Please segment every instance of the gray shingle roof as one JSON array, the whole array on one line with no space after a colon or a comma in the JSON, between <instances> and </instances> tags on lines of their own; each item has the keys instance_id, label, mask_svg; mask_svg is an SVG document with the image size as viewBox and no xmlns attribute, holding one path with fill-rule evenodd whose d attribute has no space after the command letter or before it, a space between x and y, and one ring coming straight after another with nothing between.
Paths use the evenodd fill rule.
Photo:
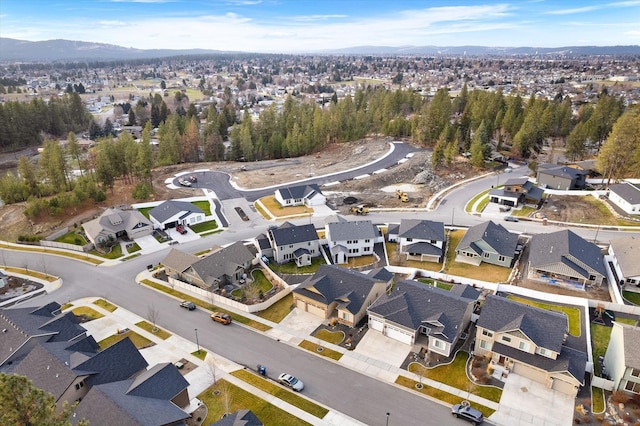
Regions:
<instances>
[{"instance_id":1,"label":"gray shingle roof","mask_svg":"<svg viewBox=\"0 0 640 426\"><path fill-rule=\"evenodd\" d=\"M333 241L357 240L368 239L373 239L377 237L379 232L377 228L372 223L370 220L359 220L357 221L345 221L328 223L327 225L329 232L329 237Z\"/></svg>"},{"instance_id":2,"label":"gray shingle roof","mask_svg":"<svg viewBox=\"0 0 640 426\"><path fill-rule=\"evenodd\" d=\"M183 273L187 269L192 265L200 260L198 256L188 253L182 251L174 248L172 248L165 258L160 263L165 266Z\"/></svg>"},{"instance_id":3,"label":"gray shingle roof","mask_svg":"<svg viewBox=\"0 0 640 426\"><path fill-rule=\"evenodd\" d=\"M312 224L298 225L300 226L294 225L288 222L284 222L279 228L271 229L269 231L275 244L278 246L282 246L318 240L318 235L314 225Z\"/></svg>"},{"instance_id":4,"label":"gray shingle roof","mask_svg":"<svg viewBox=\"0 0 640 426\"><path fill-rule=\"evenodd\" d=\"M234 272L246 262L250 262L255 256L240 240L203 258L192 264L193 269L204 282L210 282L209 277L215 279L219 279L225 275L232 276Z\"/></svg>"},{"instance_id":5,"label":"gray shingle roof","mask_svg":"<svg viewBox=\"0 0 640 426\"><path fill-rule=\"evenodd\" d=\"M442 249L430 243L426 242L418 242L405 246L404 251L408 253L424 254L429 255L433 255L442 256Z\"/></svg>"},{"instance_id":6,"label":"gray shingle roof","mask_svg":"<svg viewBox=\"0 0 640 426\"><path fill-rule=\"evenodd\" d=\"M304 296L322 303L328 305L335 301L340 301L345 309L354 314L360 311L364 302L371 291L375 283L380 282L364 274L334 265L330 265L322 264L314 275L303 282L293 291ZM315 291L308 290L312 287ZM346 303L342 299L348 300Z\"/></svg>"},{"instance_id":7,"label":"gray shingle roof","mask_svg":"<svg viewBox=\"0 0 640 426\"><path fill-rule=\"evenodd\" d=\"M538 308L513 301L503 297L488 295L484 303L476 326L496 332L503 332L519 330L538 346L560 353L563 346L563 342L568 329L568 320L565 314Z\"/></svg>"},{"instance_id":8,"label":"gray shingle roof","mask_svg":"<svg viewBox=\"0 0 640 426\"><path fill-rule=\"evenodd\" d=\"M111 208L104 211L99 218L87 222L82 225L85 231L94 239L104 230L115 233L144 226L151 227L152 223L143 215L137 210L128 210L124 211L116 208Z\"/></svg>"},{"instance_id":9,"label":"gray shingle roof","mask_svg":"<svg viewBox=\"0 0 640 426\"><path fill-rule=\"evenodd\" d=\"M638 260L638 253L640 253L640 237L634 236L627 236L629 237L624 237L612 239L610 243L618 263L623 274L626 277L640 276L640 263Z\"/></svg>"},{"instance_id":10,"label":"gray shingle roof","mask_svg":"<svg viewBox=\"0 0 640 426\"><path fill-rule=\"evenodd\" d=\"M309 198L316 193L322 194L321 190L317 184L311 184L309 185L305 185L282 188L276 191L280 193L283 200L292 199L298 199Z\"/></svg>"},{"instance_id":11,"label":"gray shingle roof","mask_svg":"<svg viewBox=\"0 0 640 426\"><path fill-rule=\"evenodd\" d=\"M636 204L640 204L640 186L632 184L628 182L624 182L619 184L613 185L609 187L609 191L613 192L626 201L632 205Z\"/></svg>"},{"instance_id":12,"label":"gray shingle roof","mask_svg":"<svg viewBox=\"0 0 640 426\"><path fill-rule=\"evenodd\" d=\"M154 366L141 374L134 379L127 391L128 395L133 395L151 398L171 400L190 385L173 364L167 362L154 365Z\"/></svg>"},{"instance_id":13,"label":"gray shingle roof","mask_svg":"<svg viewBox=\"0 0 640 426\"><path fill-rule=\"evenodd\" d=\"M475 301L481 296L481 292L471 286L467 285L459 285L455 284L450 290L449 292L458 296Z\"/></svg>"},{"instance_id":14,"label":"gray shingle roof","mask_svg":"<svg viewBox=\"0 0 640 426\"><path fill-rule=\"evenodd\" d=\"M504 256L510 257L514 256L516 247L518 242L518 236L510 232L501 225L497 224L492 221L488 221L468 229L455 250L466 250L470 248L477 252L478 254L482 254L480 248L475 244L479 241L483 241L487 244L497 253Z\"/></svg>"},{"instance_id":15,"label":"gray shingle roof","mask_svg":"<svg viewBox=\"0 0 640 426\"><path fill-rule=\"evenodd\" d=\"M149 211L149 216L154 218L161 223L178 214L182 213L183 216L193 213L203 214L204 212L200 208L189 202L172 200L167 200L155 207Z\"/></svg>"},{"instance_id":16,"label":"gray shingle roof","mask_svg":"<svg viewBox=\"0 0 640 426\"><path fill-rule=\"evenodd\" d=\"M370 277L379 281L387 282L391 281L394 277L393 273L392 273L384 267L380 267L372 270L367 273Z\"/></svg>"},{"instance_id":17,"label":"gray shingle roof","mask_svg":"<svg viewBox=\"0 0 640 426\"><path fill-rule=\"evenodd\" d=\"M547 174L553 176L557 176L571 179L575 179L580 176L584 176L588 172L565 166L559 166L557 167L552 167L544 169L539 169L538 172L540 174Z\"/></svg>"},{"instance_id":18,"label":"gray shingle roof","mask_svg":"<svg viewBox=\"0 0 640 426\"><path fill-rule=\"evenodd\" d=\"M618 323L622 328L623 340L623 350L626 367L631 368L640 369L640 328L628 324Z\"/></svg>"},{"instance_id":19,"label":"gray shingle roof","mask_svg":"<svg viewBox=\"0 0 640 426\"><path fill-rule=\"evenodd\" d=\"M445 241L444 224L445 223L426 220L412 219L402 219L399 228L399 232L398 236L401 238L410 238L424 240Z\"/></svg>"},{"instance_id":20,"label":"gray shingle roof","mask_svg":"<svg viewBox=\"0 0 640 426\"><path fill-rule=\"evenodd\" d=\"M369 307L368 311L378 314L387 320L416 331L422 325L432 328L431 334L440 333L437 337L451 343L455 342L466 326L463 322L464 315L473 304L474 300L461 297L448 291L413 281L406 280L398 282L390 294L385 293Z\"/></svg>"},{"instance_id":21,"label":"gray shingle roof","mask_svg":"<svg viewBox=\"0 0 640 426\"><path fill-rule=\"evenodd\" d=\"M210 426L263 426L263 424L251 410L248 410L239 410L227 416L216 422L211 424Z\"/></svg>"},{"instance_id":22,"label":"gray shingle roof","mask_svg":"<svg viewBox=\"0 0 640 426\"><path fill-rule=\"evenodd\" d=\"M530 251L529 260L532 267L543 269L547 266L562 262L568 264L563 260L568 257L572 257L580 261L594 270L603 276L606 276L603 257L597 245L585 240L570 230L557 231L557 232L533 235L530 245ZM583 267L581 271L576 268L576 272L588 279L589 272L585 277ZM573 262L570 258L569 261Z\"/></svg>"},{"instance_id":23,"label":"gray shingle roof","mask_svg":"<svg viewBox=\"0 0 640 426\"><path fill-rule=\"evenodd\" d=\"M148 366L147 362L129 338L127 337L100 352L77 366L77 369L94 373L87 381L91 385L95 385L128 379Z\"/></svg>"}]
</instances>

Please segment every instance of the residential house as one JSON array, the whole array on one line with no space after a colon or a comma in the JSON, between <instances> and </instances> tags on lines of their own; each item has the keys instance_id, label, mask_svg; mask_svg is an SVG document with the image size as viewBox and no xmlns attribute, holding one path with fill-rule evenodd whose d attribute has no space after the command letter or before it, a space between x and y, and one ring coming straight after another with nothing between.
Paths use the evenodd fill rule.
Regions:
<instances>
[{"instance_id":1,"label":"residential house","mask_svg":"<svg viewBox=\"0 0 640 426\"><path fill-rule=\"evenodd\" d=\"M384 293L390 281L386 282L356 271L351 270L335 265L321 265L315 274L303 282L293 290L294 303L296 307L325 319L336 317L338 321L351 327L355 327L364 317L367 309L380 295Z\"/></svg>"},{"instance_id":2,"label":"residential house","mask_svg":"<svg viewBox=\"0 0 640 426\"><path fill-rule=\"evenodd\" d=\"M122 210L115 208L109 208L102 213L100 217L82 224L82 226L87 237L94 245L99 246L110 242L114 242L119 238L126 238L129 240L152 234L153 228L152 223L137 210Z\"/></svg>"},{"instance_id":3,"label":"residential house","mask_svg":"<svg viewBox=\"0 0 640 426\"><path fill-rule=\"evenodd\" d=\"M295 225L289 222L285 222L280 226L276 228L272 228L267 231L267 237L271 244L274 261L278 263L286 263L294 260L298 266L304 266L312 264L312 258L317 257L321 255L319 238L315 226L311 224L299 225Z\"/></svg>"},{"instance_id":4,"label":"residential house","mask_svg":"<svg viewBox=\"0 0 640 426\"><path fill-rule=\"evenodd\" d=\"M627 324L614 321L611 331L610 338L604 358L604 364L607 374L614 383L614 390L625 390L636 394L640 394L640 328Z\"/></svg>"},{"instance_id":5,"label":"residential house","mask_svg":"<svg viewBox=\"0 0 640 426\"><path fill-rule=\"evenodd\" d=\"M531 238L528 268L528 278L542 280L552 284L562 284L584 289L585 285L602 285L606 275L603 256L598 246L586 240L569 230L564 230L551 233L536 234Z\"/></svg>"},{"instance_id":6,"label":"residential house","mask_svg":"<svg viewBox=\"0 0 640 426\"><path fill-rule=\"evenodd\" d=\"M629 215L640 215L640 186L627 182L616 184L609 187L609 192L608 197L611 202Z\"/></svg>"},{"instance_id":7,"label":"residential house","mask_svg":"<svg viewBox=\"0 0 640 426\"><path fill-rule=\"evenodd\" d=\"M455 261L474 265L478 266L483 262L499 266L508 267L512 266L516 256L516 248L518 244L518 236L510 232L500 224L496 224L492 220L472 227L468 229L456 248L456 256Z\"/></svg>"},{"instance_id":8,"label":"residential house","mask_svg":"<svg viewBox=\"0 0 640 426\"><path fill-rule=\"evenodd\" d=\"M168 200L163 202L149 211L149 218L153 223L155 228L161 229L174 228L178 225L186 226L203 222L205 219L205 213L198 207L190 202L172 200Z\"/></svg>"},{"instance_id":9,"label":"residential house","mask_svg":"<svg viewBox=\"0 0 640 426\"><path fill-rule=\"evenodd\" d=\"M489 295L484 302L476 327L476 336L474 354L491 358L490 364L494 377L503 380L512 372L543 384L550 388L575 397L580 386L584 385L584 378L587 360L587 356L584 351L569 347L565 343L568 331L568 319L564 313L546 310L523 304L499 296Z\"/></svg>"},{"instance_id":10,"label":"residential house","mask_svg":"<svg viewBox=\"0 0 640 426\"><path fill-rule=\"evenodd\" d=\"M397 242L397 251L406 256L407 260L427 261L439 263L443 261L445 240L444 223L426 220L412 219L402 219L399 225L395 224L389 225L387 234L390 242Z\"/></svg>"},{"instance_id":11,"label":"residential house","mask_svg":"<svg viewBox=\"0 0 640 426\"><path fill-rule=\"evenodd\" d=\"M304 205L308 207L323 205L326 203L326 198L322 193L318 185L314 184L308 184L310 185L305 185L281 188L275 191L275 198L282 207Z\"/></svg>"},{"instance_id":12,"label":"residential house","mask_svg":"<svg viewBox=\"0 0 640 426\"><path fill-rule=\"evenodd\" d=\"M519 178L512 178L507 180L502 188L496 188L491 190L489 194L490 202L491 202L514 207L520 204L539 204L545 191L534 184L536 183L531 181L526 177L521 177Z\"/></svg>"},{"instance_id":13,"label":"residential house","mask_svg":"<svg viewBox=\"0 0 640 426\"><path fill-rule=\"evenodd\" d=\"M240 241L220 249L202 258L187 254L176 249L172 249L161 263L164 265L168 276L173 279L177 279L210 291L214 291L228 284L237 284L242 282L255 260L255 256L242 242Z\"/></svg>"},{"instance_id":14,"label":"residential house","mask_svg":"<svg viewBox=\"0 0 640 426\"><path fill-rule=\"evenodd\" d=\"M586 184L586 179L587 171L571 167L548 164L543 164L538 166L537 176L537 182L540 187L561 190L565 190L584 189Z\"/></svg>"},{"instance_id":15,"label":"residential house","mask_svg":"<svg viewBox=\"0 0 640 426\"><path fill-rule=\"evenodd\" d=\"M85 337L86 331L80 324L76 316L69 312L63 315L58 315L61 305L54 301L46 305L36 308L17 308L0 310L0 328L2 332L0 348L0 367L13 362L17 359L26 355L36 344L51 341L57 342L64 341L71 341Z\"/></svg>"},{"instance_id":16,"label":"residential house","mask_svg":"<svg viewBox=\"0 0 640 426\"><path fill-rule=\"evenodd\" d=\"M209 426L263 426L263 424L254 413L250 410L242 409L244 410L239 410L226 416L212 424Z\"/></svg>"},{"instance_id":17,"label":"residential house","mask_svg":"<svg viewBox=\"0 0 640 426\"><path fill-rule=\"evenodd\" d=\"M363 220L349 221L340 216L335 216L327 219L325 227L325 236L327 240L332 260L336 264L342 264L347 263L349 258L370 255L374 255L374 244L383 242L384 238L380 230L369 220Z\"/></svg>"},{"instance_id":18,"label":"residential house","mask_svg":"<svg viewBox=\"0 0 640 426\"><path fill-rule=\"evenodd\" d=\"M402 281L397 283L389 293L385 293L374 302L367 310L369 328L380 332L384 335L409 345L426 346L428 350L446 356L451 356L453 349L470 322L476 300L480 294L477 290L473 290L473 297L463 297L455 293L414 281Z\"/></svg>"},{"instance_id":19,"label":"residential house","mask_svg":"<svg viewBox=\"0 0 640 426\"><path fill-rule=\"evenodd\" d=\"M612 239L610 243L608 251L612 271L616 278L617 282L620 286L625 286L629 289L637 289L640 285L640 236L628 236Z\"/></svg>"}]
</instances>

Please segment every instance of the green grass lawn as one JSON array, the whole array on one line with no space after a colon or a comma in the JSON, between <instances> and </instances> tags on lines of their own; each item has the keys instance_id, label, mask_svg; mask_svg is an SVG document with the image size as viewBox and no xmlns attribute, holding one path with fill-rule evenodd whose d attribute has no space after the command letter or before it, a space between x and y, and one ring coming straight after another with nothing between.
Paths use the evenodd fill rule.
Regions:
<instances>
[{"instance_id":1,"label":"green grass lawn","mask_svg":"<svg viewBox=\"0 0 640 426\"><path fill-rule=\"evenodd\" d=\"M599 356L604 356L609 342L612 328L600 324L590 323L591 336L592 342L592 346L594 365L594 371L597 376L601 375L600 374L600 367L597 361Z\"/></svg>"},{"instance_id":2,"label":"green grass lawn","mask_svg":"<svg viewBox=\"0 0 640 426\"><path fill-rule=\"evenodd\" d=\"M109 302L103 299L98 299L92 303L103 308L111 312L116 311L117 307Z\"/></svg>"},{"instance_id":3,"label":"green grass lawn","mask_svg":"<svg viewBox=\"0 0 640 426\"><path fill-rule=\"evenodd\" d=\"M128 253L134 253L141 250L141 248L138 244L134 242L132 246L131 247L127 249Z\"/></svg>"},{"instance_id":4,"label":"green grass lawn","mask_svg":"<svg viewBox=\"0 0 640 426\"><path fill-rule=\"evenodd\" d=\"M282 264L278 264L274 262L269 264L269 268L273 271L277 273L286 274L311 274L316 273L320 265L327 264L322 256L320 256L312 259L312 265L299 267L294 262L290 262Z\"/></svg>"},{"instance_id":5,"label":"green grass lawn","mask_svg":"<svg viewBox=\"0 0 640 426\"><path fill-rule=\"evenodd\" d=\"M91 320L98 319L104 317L104 315L95 310L90 307L84 306L79 306L81 307L74 308L72 311L73 314L77 316L84 316L90 319Z\"/></svg>"},{"instance_id":6,"label":"green grass lawn","mask_svg":"<svg viewBox=\"0 0 640 426\"><path fill-rule=\"evenodd\" d=\"M345 338L345 333L341 331L333 332L325 329L321 329L313 336L324 341L337 345L341 343Z\"/></svg>"},{"instance_id":7,"label":"green grass lawn","mask_svg":"<svg viewBox=\"0 0 640 426\"><path fill-rule=\"evenodd\" d=\"M622 294L623 298L635 305L636 305L640 306L640 293L633 292L629 291L623 291Z\"/></svg>"},{"instance_id":8,"label":"green grass lawn","mask_svg":"<svg viewBox=\"0 0 640 426\"><path fill-rule=\"evenodd\" d=\"M293 296L291 293L286 296L268 308L255 314L267 320L277 323L279 323L291 312L293 304Z\"/></svg>"},{"instance_id":9,"label":"green grass lawn","mask_svg":"<svg viewBox=\"0 0 640 426\"><path fill-rule=\"evenodd\" d=\"M193 355L202 360L204 360L208 352L201 348L201 349L195 351L191 353Z\"/></svg>"},{"instance_id":10,"label":"green grass lawn","mask_svg":"<svg viewBox=\"0 0 640 426\"><path fill-rule=\"evenodd\" d=\"M511 272L511 268L507 268L482 262L479 266L459 262L455 262L456 255L455 250L465 233L465 230L456 230L450 233L449 241L446 256L446 260L445 273L452 275L461 276L474 279L491 282L506 282Z\"/></svg>"},{"instance_id":11,"label":"green grass lawn","mask_svg":"<svg viewBox=\"0 0 640 426\"><path fill-rule=\"evenodd\" d=\"M172 334L156 326L156 331L153 331L153 327L154 328L152 324L146 321L141 321L135 324L136 326L141 328L146 331L155 335L163 340L165 340L172 336Z\"/></svg>"},{"instance_id":12,"label":"green grass lawn","mask_svg":"<svg viewBox=\"0 0 640 426\"><path fill-rule=\"evenodd\" d=\"M67 251L57 250L46 248L39 246L37 248L26 246L21 247L19 246L4 244L0 241L0 248L9 249L15 251L19 251L32 252L53 254L66 257L88 262L97 265L104 263L102 260L89 257L87 254L71 253ZM24 270L24 268L12 268L17 271ZM9 271L12 267L6 267L5 270ZM54 281L58 278L54 278L49 281ZM40 274L44 276L44 274Z\"/></svg>"},{"instance_id":13,"label":"green grass lawn","mask_svg":"<svg viewBox=\"0 0 640 426\"><path fill-rule=\"evenodd\" d=\"M90 251L91 254L108 259L116 259L123 256L121 245L117 243L113 246L112 246L109 252L105 254L101 253L96 250L95 249Z\"/></svg>"},{"instance_id":14,"label":"green grass lawn","mask_svg":"<svg viewBox=\"0 0 640 426\"><path fill-rule=\"evenodd\" d=\"M437 281L435 281L432 279L424 278L420 278L422 279L418 279L418 281L433 286L435 282L436 287L444 290L449 291L453 288L454 284L444 283Z\"/></svg>"},{"instance_id":15,"label":"green grass lawn","mask_svg":"<svg viewBox=\"0 0 640 426\"><path fill-rule=\"evenodd\" d=\"M254 270L250 273L254 281L258 285L260 290L263 294L267 292L273 288L273 284L269 281L261 270ZM233 290L231 294L235 297L242 298L244 294L243 287Z\"/></svg>"},{"instance_id":16,"label":"green grass lawn","mask_svg":"<svg viewBox=\"0 0 640 426\"><path fill-rule=\"evenodd\" d=\"M422 389L416 389L416 385L418 382L403 376L398 376L395 382L398 384L445 402L452 405L457 404L461 402L461 398L456 395L425 385L423 385ZM474 408L482 412L485 418L488 417L496 411L471 401L470 405Z\"/></svg>"},{"instance_id":17,"label":"green grass lawn","mask_svg":"<svg viewBox=\"0 0 640 426\"><path fill-rule=\"evenodd\" d=\"M150 219L149 212L150 210L154 208L155 207L147 207L143 208L139 208L138 211L144 216L148 219Z\"/></svg>"},{"instance_id":18,"label":"green grass lawn","mask_svg":"<svg viewBox=\"0 0 640 426\"><path fill-rule=\"evenodd\" d=\"M491 188L480 193L475 196L466 204L465 209L466 213L471 213L474 205L479 199L486 196L491 190ZM487 197L487 201L488 203L488 199Z\"/></svg>"},{"instance_id":19,"label":"green grass lawn","mask_svg":"<svg viewBox=\"0 0 640 426\"><path fill-rule=\"evenodd\" d=\"M523 206L519 209L516 209L512 210L511 215L514 216L523 217L527 217L533 212L538 210L537 208L528 206Z\"/></svg>"},{"instance_id":20,"label":"green grass lawn","mask_svg":"<svg viewBox=\"0 0 640 426\"><path fill-rule=\"evenodd\" d=\"M56 242L60 242L70 244L82 246L88 243L87 242L83 235L75 232L76 231L71 231L55 239Z\"/></svg>"},{"instance_id":21,"label":"green grass lawn","mask_svg":"<svg viewBox=\"0 0 640 426\"><path fill-rule=\"evenodd\" d=\"M592 394L592 404L591 411L594 413L602 413L605 408L604 397L604 393L603 389L591 386Z\"/></svg>"},{"instance_id":22,"label":"green grass lawn","mask_svg":"<svg viewBox=\"0 0 640 426\"><path fill-rule=\"evenodd\" d=\"M218 227L217 222L214 220L210 220L212 221L208 221L195 224L190 226L190 227L194 232L199 234L204 232L216 230Z\"/></svg>"},{"instance_id":23,"label":"green grass lawn","mask_svg":"<svg viewBox=\"0 0 640 426\"><path fill-rule=\"evenodd\" d=\"M298 346L310 351L337 361L342 357L342 353L327 348L319 345L310 341L303 340ZM322 349L321 351L317 351L320 346Z\"/></svg>"},{"instance_id":24,"label":"green grass lawn","mask_svg":"<svg viewBox=\"0 0 640 426\"><path fill-rule=\"evenodd\" d=\"M295 206L289 206L285 207L281 206L279 202L275 198L272 194L271 196L267 196L260 199L265 208L269 211L270 214L277 218L295 215L309 215L313 214L313 208L310 208L303 205ZM270 216L266 216L267 218Z\"/></svg>"},{"instance_id":25,"label":"green grass lawn","mask_svg":"<svg viewBox=\"0 0 640 426\"><path fill-rule=\"evenodd\" d=\"M464 391L469 391L473 394L495 402L499 402L502 393L502 389L490 386L484 386L471 382L466 375L466 365L469 355L467 352L459 351L451 364L428 369L424 373L424 377L446 384ZM409 371L421 367L416 362L410 365Z\"/></svg>"},{"instance_id":26,"label":"green grass lawn","mask_svg":"<svg viewBox=\"0 0 640 426\"><path fill-rule=\"evenodd\" d=\"M122 340L129 337L135 346L140 349L154 345L152 341L130 330L126 332L119 334L115 334L100 341L98 344L101 350L105 349Z\"/></svg>"},{"instance_id":27,"label":"green grass lawn","mask_svg":"<svg viewBox=\"0 0 640 426\"><path fill-rule=\"evenodd\" d=\"M60 308L61 311L65 311L64 310L69 308L73 306L73 304L71 303L65 303L67 304L63 304Z\"/></svg>"},{"instance_id":28,"label":"green grass lawn","mask_svg":"<svg viewBox=\"0 0 640 426\"><path fill-rule=\"evenodd\" d=\"M265 425L291 426L306 425L311 425L302 420L266 401L248 392L243 389L223 380L218 380L216 384L203 391L198 397L208 408L207 416L203 423L207 425L219 421L226 410L226 401L229 402L228 412L232 413L240 409L250 409L259 419Z\"/></svg>"},{"instance_id":29,"label":"green grass lawn","mask_svg":"<svg viewBox=\"0 0 640 426\"><path fill-rule=\"evenodd\" d=\"M209 201L194 201L190 203L199 208L204 212L205 216L210 216L211 214L211 207Z\"/></svg>"},{"instance_id":30,"label":"green grass lawn","mask_svg":"<svg viewBox=\"0 0 640 426\"><path fill-rule=\"evenodd\" d=\"M174 296L182 300L188 300L201 307L210 311L218 311L227 313L232 317L233 321L244 324L257 330L264 331L271 329L271 327L265 324L231 312L207 302L166 286L147 279L141 281L140 283L148 286Z\"/></svg>"},{"instance_id":31,"label":"green grass lawn","mask_svg":"<svg viewBox=\"0 0 640 426\"><path fill-rule=\"evenodd\" d=\"M564 313L568 318L569 335L580 336L581 332L581 324L580 311L578 308L567 306L556 305L538 302L517 296L509 295L508 298L515 301L542 309L555 311Z\"/></svg>"},{"instance_id":32,"label":"green grass lawn","mask_svg":"<svg viewBox=\"0 0 640 426\"><path fill-rule=\"evenodd\" d=\"M274 396L312 415L321 419L325 417L328 414L329 410L314 403L286 388L277 385L247 370L237 370L231 373L234 376L252 385L257 388Z\"/></svg>"}]
</instances>

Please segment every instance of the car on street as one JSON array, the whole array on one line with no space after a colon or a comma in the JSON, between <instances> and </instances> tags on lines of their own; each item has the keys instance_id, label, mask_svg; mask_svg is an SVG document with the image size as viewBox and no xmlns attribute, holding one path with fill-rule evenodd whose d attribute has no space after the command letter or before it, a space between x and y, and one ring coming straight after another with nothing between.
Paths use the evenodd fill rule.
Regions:
<instances>
[{"instance_id":1,"label":"car on street","mask_svg":"<svg viewBox=\"0 0 640 426\"><path fill-rule=\"evenodd\" d=\"M194 310L196 309L196 305L193 302L189 301L182 301L180 304L181 307L190 310L188 311Z\"/></svg>"},{"instance_id":2,"label":"car on street","mask_svg":"<svg viewBox=\"0 0 640 426\"><path fill-rule=\"evenodd\" d=\"M507 216L503 219L506 221L511 222L519 222L519 219L513 216Z\"/></svg>"},{"instance_id":3,"label":"car on street","mask_svg":"<svg viewBox=\"0 0 640 426\"><path fill-rule=\"evenodd\" d=\"M232 321L231 317L227 314L222 312L213 312L211 315L211 319L216 322L223 323L221 324L227 325L231 323Z\"/></svg>"},{"instance_id":4,"label":"car on street","mask_svg":"<svg viewBox=\"0 0 640 426\"><path fill-rule=\"evenodd\" d=\"M192 183L197 183L198 180L196 176L195 175L191 175L190 177L189 175L188 181Z\"/></svg>"},{"instance_id":5,"label":"car on street","mask_svg":"<svg viewBox=\"0 0 640 426\"><path fill-rule=\"evenodd\" d=\"M189 187L192 186L191 182L188 180L181 178L179 180L178 178L178 183L183 186Z\"/></svg>"},{"instance_id":6,"label":"car on street","mask_svg":"<svg viewBox=\"0 0 640 426\"><path fill-rule=\"evenodd\" d=\"M304 383L296 377L291 375L287 373L282 373L278 378L278 382L293 389L294 391L301 392L304 388Z\"/></svg>"},{"instance_id":7,"label":"car on street","mask_svg":"<svg viewBox=\"0 0 640 426\"><path fill-rule=\"evenodd\" d=\"M452 406L452 415L458 418L464 419L476 425L482 424L483 420L483 414L478 410L474 408L470 407L469 403L466 401L460 404L456 404Z\"/></svg>"}]
</instances>

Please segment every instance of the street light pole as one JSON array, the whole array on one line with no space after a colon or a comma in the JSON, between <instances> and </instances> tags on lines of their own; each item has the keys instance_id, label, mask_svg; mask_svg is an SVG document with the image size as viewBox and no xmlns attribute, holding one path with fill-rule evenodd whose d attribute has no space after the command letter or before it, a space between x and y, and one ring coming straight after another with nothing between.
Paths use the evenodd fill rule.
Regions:
<instances>
[{"instance_id":1,"label":"street light pole","mask_svg":"<svg viewBox=\"0 0 640 426\"><path fill-rule=\"evenodd\" d=\"M197 328L193 329L195 330L196 341L197 345L197 351L199 354L200 350L198 338Z\"/></svg>"},{"instance_id":2,"label":"street light pole","mask_svg":"<svg viewBox=\"0 0 640 426\"><path fill-rule=\"evenodd\" d=\"M386 414L386 426L390 425L389 424L389 418L390 414L388 411Z\"/></svg>"}]
</instances>

